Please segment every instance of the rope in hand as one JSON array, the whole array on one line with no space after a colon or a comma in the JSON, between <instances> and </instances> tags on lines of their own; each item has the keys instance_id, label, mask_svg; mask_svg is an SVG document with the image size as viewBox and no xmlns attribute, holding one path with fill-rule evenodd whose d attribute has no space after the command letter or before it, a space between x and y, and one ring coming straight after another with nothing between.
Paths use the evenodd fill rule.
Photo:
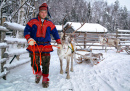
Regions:
<instances>
[{"instance_id":1,"label":"rope in hand","mask_svg":"<svg viewBox=\"0 0 130 91\"><path fill-rule=\"evenodd\" d=\"M43 47L40 51L40 49L36 42L34 42L34 45L30 45L31 47L31 49L33 53L33 68L32 66L33 74L35 74L35 76L38 72L38 66L36 62L35 53L35 43L37 47L40 55L39 54L40 58L40 66L41 64L41 59L42 61L41 54L42 52L44 47L48 46L52 46L58 48L59 50L60 47L55 46L51 45L47 45L43 46ZM37 71L35 73L34 70L34 62L37 68Z\"/></svg>"}]
</instances>

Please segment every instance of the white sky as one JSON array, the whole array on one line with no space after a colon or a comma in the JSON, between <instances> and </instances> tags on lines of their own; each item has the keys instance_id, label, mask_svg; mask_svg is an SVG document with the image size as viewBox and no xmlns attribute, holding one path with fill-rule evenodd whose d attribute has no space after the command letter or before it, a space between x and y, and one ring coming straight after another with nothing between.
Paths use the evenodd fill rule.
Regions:
<instances>
[{"instance_id":1,"label":"white sky","mask_svg":"<svg viewBox=\"0 0 130 91\"><path fill-rule=\"evenodd\" d=\"M118 0L121 6L122 7L126 6L127 8L129 12L130 10L130 0ZM117 0L104 0L106 1L110 4L115 2Z\"/></svg>"},{"instance_id":2,"label":"white sky","mask_svg":"<svg viewBox=\"0 0 130 91\"><path fill-rule=\"evenodd\" d=\"M126 6L129 12L130 11L130 0L118 0L120 4L121 7L123 7ZM112 4L113 3L113 5L116 0L102 0L102 1L107 1L108 2L108 4ZM96 0L86 0L86 1L96 1ZM98 1L98 0L97 1Z\"/></svg>"}]
</instances>

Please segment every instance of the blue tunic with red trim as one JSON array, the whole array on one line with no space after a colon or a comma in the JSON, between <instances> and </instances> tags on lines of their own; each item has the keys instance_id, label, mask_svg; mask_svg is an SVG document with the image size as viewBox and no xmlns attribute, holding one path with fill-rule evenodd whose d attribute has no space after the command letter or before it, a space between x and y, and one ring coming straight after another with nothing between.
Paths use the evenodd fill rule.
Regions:
<instances>
[{"instance_id":1,"label":"blue tunic with red trim","mask_svg":"<svg viewBox=\"0 0 130 91\"><path fill-rule=\"evenodd\" d=\"M33 38L37 43L37 45L35 44L36 45L32 46L30 44L27 48L27 52L28 50L31 54L33 50L31 49L34 49L34 47L35 46L35 51L36 53L38 52L39 54L39 49L42 53L46 53L54 51L53 50L52 46L50 46L51 38L50 34L52 34L57 43L59 44L61 43L59 35L57 30L55 26L52 22L53 21L47 20L49 19L44 19L44 22L42 23L41 19L39 16L36 18L34 18L29 21L26 26L24 30L24 37L28 40L29 38ZM39 43L43 42L42 43L42 44Z\"/></svg>"}]
</instances>

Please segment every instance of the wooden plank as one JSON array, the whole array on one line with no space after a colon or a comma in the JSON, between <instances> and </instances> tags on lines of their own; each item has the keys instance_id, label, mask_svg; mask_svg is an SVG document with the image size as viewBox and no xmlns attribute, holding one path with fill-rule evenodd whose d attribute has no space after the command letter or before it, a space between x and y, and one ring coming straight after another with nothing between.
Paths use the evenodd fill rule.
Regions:
<instances>
[{"instance_id":1,"label":"wooden plank","mask_svg":"<svg viewBox=\"0 0 130 91\"><path fill-rule=\"evenodd\" d=\"M6 72L4 72L0 73L0 78L4 77L5 76L10 72L8 71ZM5 75L5 73L6 73L6 74Z\"/></svg>"},{"instance_id":2,"label":"wooden plank","mask_svg":"<svg viewBox=\"0 0 130 91\"><path fill-rule=\"evenodd\" d=\"M80 51L91 52L93 50L89 48L90 49L76 49L76 51Z\"/></svg>"},{"instance_id":3,"label":"wooden plank","mask_svg":"<svg viewBox=\"0 0 130 91\"><path fill-rule=\"evenodd\" d=\"M127 45L123 44L118 44L121 46L130 46L130 44L125 44Z\"/></svg>"},{"instance_id":4,"label":"wooden plank","mask_svg":"<svg viewBox=\"0 0 130 91\"><path fill-rule=\"evenodd\" d=\"M130 30L118 30L118 32L130 32Z\"/></svg>"},{"instance_id":5,"label":"wooden plank","mask_svg":"<svg viewBox=\"0 0 130 91\"><path fill-rule=\"evenodd\" d=\"M87 45L86 43L86 46L106 46L104 45ZM79 45L79 44L75 46L85 46L83 44Z\"/></svg>"},{"instance_id":6,"label":"wooden plank","mask_svg":"<svg viewBox=\"0 0 130 91\"><path fill-rule=\"evenodd\" d=\"M126 37L118 37L118 39L129 39L130 41L130 38Z\"/></svg>"},{"instance_id":7,"label":"wooden plank","mask_svg":"<svg viewBox=\"0 0 130 91\"><path fill-rule=\"evenodd\" d=\"M87 37L87 39L98 39L100 38L92 37Z\"/></svg>"},{"instance_id":8,"label":"wooden plank","mask_svg":"<svg viewBox=\"0 0 130 91\"><path fill-rule=\"evenodd\" d=\"M0 32L9 32L9 31L6 27L0 26Z\"/></svg>"},{"instance_id":9,"label":"wooden plank","mask_svg":"<svg viewBox=\"0 0 130 91\"><path fill-rule=\"evenodd\" d=\"M19 66L24 64L30 62L31 59L29 58L25 59L21 59L21 60L14 63L9 64L5 64L4 67L4 68L8 68L6 69L9 70Z\"/></svg>"},{"instance_id":10,"label":"wooden plank","mask_svg":"<svg viewBox=\"0 0 130 91\"><path fill-rule=\"evenodd\" d=\"M0 43L0 49L5 48L9 48L9 46L5 43Z\"/></svg>"},{"instance_id":11,"label":"wooden plank","mask_svg":"<svg viewBox=\"0 0 130 91\"><path fill-rule=\"evenodd\" d=\"M6 62L8 59L9 58L2 58L4 59L0 59L0 63Z\"/></svg>"},{"instance_id":12,"label":"wooden plank","mask_svg":"<svg viewBox=\"0 0 130 91\"><path fill-rule=\"evenodd\" d=\"M4 26L8 29L15 30L23 32L25 27L26 26L20 25L22 24L8 22L4 22Z\"/></svg>"},{"instance_id":13,"label":"wooden plank","mask_svg":"<svg viewBox=\"0 0 130 91\"><path fill-rule=\"evenodd\" d=\"M122 36L120 35L125 36L130 36L130 34L118 34L118 36Z\"/></svg>"},{"instance_id":14,"label":"wooden plank","mask_svg":"<svg viewBox=\"0 0 130 91\"><path fill-rule=\"evenodd\" d=\"M99 43L99 41L86 41L88 40L84 41L87 43ZM81 40L78 40L75 42L79 43L83 43L85 42Z\"/></svg>"},{"instance_id":15,"label":"wooden plank","mask_svg":"<svg viewBox=\"0 0 130 91\"><path fill-rule=\"evenodd\" d=\"M120 41L120 43L130 43L130 41Z\"/></svg>"},{"instance_id":16,"label":"wooden plank","mask_svg":"<svg viewBox=\"0 0 130 91\"><path fill-rule=\"evenodd\" d=\"M86 41L86 43L99 43L99 41Z\"/></svg>"},{"instance_id":17,"label":"wooden plank","mask_svg":"<svg viewBox=\"0 0 130 91\"><path fill-rule=\"evenodd\" d=\"M6 58L13 57L15 55L20 55L26 53L27 53L29 52L25 49L17 49L16 51L6 52L4 54L5 59Z\"/></svg>"},{"instance_id":18,"label":"wooden plank","mask_svg":"<svg viewBox=\"0 0 130 91\"><path fill-rule=\"evenodd\" d=\"M106 50L104 49L91 49L94 50ZM112 49L108 49L107 47L107 50L114 50Z\"/></svg>"}]
</instances>

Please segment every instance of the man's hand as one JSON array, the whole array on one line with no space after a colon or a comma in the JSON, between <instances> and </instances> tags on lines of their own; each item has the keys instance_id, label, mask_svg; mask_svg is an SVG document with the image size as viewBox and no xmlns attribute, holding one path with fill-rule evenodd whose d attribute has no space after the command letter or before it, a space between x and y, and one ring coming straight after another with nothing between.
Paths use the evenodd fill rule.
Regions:
<instances>
[{"instance_id":1,"label":"man's hand","mask_svg":"<svg viewBox=\"0 0 130 91\"><path fill-rule=\"evenodd\" d=\"M57 47L58 45L58 49L62 49L62 44L58 44Z\"/></svg>"},{"instance_id":2,"label":"man's hand","mask_svg":"<svg viewBox=\"0 0 130 91\"><path fill-rule=\"evenodd\" d=\"M36 44L36 42L33 38L29 38L28 40L28 44L31 45L31 46Z\"/></svg>"}]
</instances>

